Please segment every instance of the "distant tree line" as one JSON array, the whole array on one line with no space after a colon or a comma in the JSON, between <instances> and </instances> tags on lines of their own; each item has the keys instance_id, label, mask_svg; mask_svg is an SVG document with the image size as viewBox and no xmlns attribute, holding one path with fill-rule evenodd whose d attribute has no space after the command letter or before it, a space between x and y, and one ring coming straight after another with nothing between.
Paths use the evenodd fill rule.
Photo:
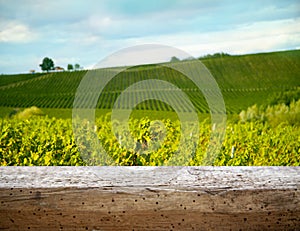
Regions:
<instances>
[{"instance_id":1,"label":"distant tree line","mask_svg":"<svg viewBox=\"0 0 300 231\"><path fill-rule=\"evenodd\" d=\"M42 63L38 66L40 66L42 71L46 71L47 72L55 70L58 71L64 71L65 69L61 67L57 66L54 65L54 61L50 58L49 57L45 57L42 61ZM76 70L74 71L79 70L83 68L77 63L73 65L72 64L68 64L67 66L67 70L69 71ZM30 71L33 72L34 74L34 71Z\"/></svg>"},{"instance_id":2,"label":"distant tree line","mask_svg":"<svg viewBox=\"0 0 300 231\"><path fill-rule=\"evenodd\" d=\"M76 70L74 71L82 69L78 63L77 63L73 65L72 64L68 64L67 66L67 70L69 71Z\"/></svg>"},{"instance_id":3,"label":"distant tree line","mask_svg":"<svg viewBox=\"0 0 300 231\"><path fill-rule=\"evenodd\" d=\"M222 52L220 53L209 54L199 57L199 59L202 59L215 58L227 57L231 56L231 55L227 53Z\"/></svg>"},{"instance_id":4,"label":"distant tree line","mask_svg":"<svg viewBox=\"0 0 300 231\"><path fill-rule=\"evenodd\" d=\"M200 60L202 59L217 58L227 57L232 56L230 54L222 52L219 53L209 54L202 56L198 58ZM188 61L193 60L196 58L190 57L186 58L182 60L181 60L177 57L176 56L172 56L170 60L170 62Z\"/></svg>"}]
</instances>

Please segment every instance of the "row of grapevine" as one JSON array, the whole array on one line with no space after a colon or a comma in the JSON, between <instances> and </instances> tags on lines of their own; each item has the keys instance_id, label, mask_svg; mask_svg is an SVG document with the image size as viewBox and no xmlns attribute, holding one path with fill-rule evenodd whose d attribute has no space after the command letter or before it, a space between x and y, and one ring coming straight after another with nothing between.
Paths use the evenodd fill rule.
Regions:
<instances>
[{"instance_id":1,"label":"row of grapevine","mask_svg":"<svg viewBox=\"0 0 300 231\"><path fill-rule=\"evenodd\" d=\"M0 88L4 86L8 86L13 87L14 85L14 84L22 82L27 82L28 80L35 79L45 74L41 73L38 73L36 74L24 74L6 75L0 75Z\"/></svg>"},{"instance_id":2,"label":"row of grapevine","mask_svg":"<svg viewBox=\"0 0 300 231\"><path fill-rule=\"evenodd\" d=\"M77 165L98 164L121 165L168 165L171 158L179 163L184 160L186 165L201 165L210 141L211 125L205 122L200 123L200 129L199 140L195 138L195 125L190 123L185 133L181 134L181 126L178 120L173 121L166 119L162 121L164 126L157 123L155 124L147 118L129 120L130 133L125 129L126 125L118 121L111 121L109 116L97 118L96 127L91 127L91 124L84 120L78 128L76 142L72 129L72 121L68 119L64 120L44 117L37 117L25 120L15 119L2 119L0 126L0 165ZM214 165L267 165L300 166L300 131L297 127L282 125L272 128L267 123L257 122L236 123L229 123L226 129L226 137L218 154L213 162ZM102 147L95 147L96 139L100 140ZM175 156L179 149L183 155ZM112 133L112 124L117 130ZM184 143L179 143L182 137Z\"/></svg>"},{"instance_id":3,"label":"row of grapevine","mask_svg":"<svg viewBox=\"0 0 300 231\"><path fill-rule=\"evenodd\" d=\"M77 72L71 72L55 73L45 74L42 76L38 77L19 83L14 84L14 86L7 88L3 87L0 91L1 97L1 106L14 107L29 107L35 105L39 107L50 108L71 108L73 104L75 92L85 72L86 71L81 71Z\"/></svg>"}]
</instances>

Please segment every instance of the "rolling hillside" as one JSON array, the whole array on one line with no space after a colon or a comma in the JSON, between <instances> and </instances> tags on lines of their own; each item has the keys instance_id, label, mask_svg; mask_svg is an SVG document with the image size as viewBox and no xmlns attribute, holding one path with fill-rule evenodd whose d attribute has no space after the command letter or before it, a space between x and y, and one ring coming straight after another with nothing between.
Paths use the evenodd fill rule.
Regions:
<instances>
[{"instance_id":1,"label":"rolling hillside","mask_svg":"<svg viewBox=\"0 0 300 231\"><path fill-rule=\"evenodd\" d=\"M289 51L224 57L206 59L202 60L203 64L207 67L215 78L222 92L226 107L227 113L237 113L251 105L256 104L263 104L268 98L285 90L294 89L300 86L300 50ZM0 107L21 108L29 107L33 105L42 108L72 108L75 94L81 80L87 71L78 71L76 72L67 72L36 74L4 75L0 75ZM116 76L105 88L100 97L97 104L97 108L106 109L112 108L113 104L122 91L134 83L144 80L156 78L162 80L173 83L187 94L199 112L207 113L209 109L201 91L189 80L181 74L173 70L157 65L142 65L144 66L130 68ZM150 100L138 105L137 109L149 110L172 111L171 107L159 101ZM143 93L132 92L134 98ZM156 86L148 86L152 88Z\"/></svg>"}]
</instances>

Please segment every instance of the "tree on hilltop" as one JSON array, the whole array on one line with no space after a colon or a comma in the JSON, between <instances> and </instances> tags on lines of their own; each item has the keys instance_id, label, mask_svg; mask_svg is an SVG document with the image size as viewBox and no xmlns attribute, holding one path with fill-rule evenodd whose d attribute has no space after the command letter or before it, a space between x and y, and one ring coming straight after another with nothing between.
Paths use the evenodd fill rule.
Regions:
<instances>
[{"instance_id":1,"label":"tree on hilltop","mask_svg":"<svg viewBox=\"0 0 300 231\"><path fill-rule=\"evenodd\" d=\"M70 71L74 69L72 64L68 64L67 67L68 71Z\"/></svg>"},{"instance_id":2,"label":"tree on hilltop","mask_svg":"<svg viewBox=\"0 0 300 231\"><path fill-rule=\"evenodd\" d=\"M171 57L170 63L171 62L179 62L181 60L175 56Z\"/></svg>"},{"instance_id":3,"label":"tree on hilltop","mask_svg":"<svg viewBox=\"0 0 300 231\"><path fill-rule=\"evenodd\" d=\"M54 69L54 64L53 60L47 57L45 57L42 62L42 64L38 65L41 67L42 71L46 71L49 72L49 71Z\"/></svg>"},{"instance_id":4,"label":"tree on hilltop","mask_svg":"<svg viewBox=\"0 0 300 231\"><path fill-rule=\"evenodd\" d=\"M79 70L81 68L79 64L77 62L74 66L75 71L76 70Z\"/></svg>"}]
</instances>

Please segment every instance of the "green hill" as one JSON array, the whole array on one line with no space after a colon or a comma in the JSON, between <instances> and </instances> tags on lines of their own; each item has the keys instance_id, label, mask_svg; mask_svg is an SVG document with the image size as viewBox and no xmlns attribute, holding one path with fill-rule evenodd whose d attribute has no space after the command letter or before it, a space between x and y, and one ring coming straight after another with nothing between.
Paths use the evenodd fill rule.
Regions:
<instances>
[{"instance_id":1,"label":"green hill","mask_svg":"<svg viewBox=\"0 0 300 231\"><path fill-rule=\"evenodd\" d=\"M300 50L287 51L236 56L229 56L205 59L201 60L215 78L223 95L226 107L227 113L237 113L246 108L254 104L262 105L270 97L286 90L295 89L300 86ZM38 74L0 75L0 107L5 108L23 108L32 106L36 106L40 108L52 108L71 109L73 106L74 97L81 80L88 71L79 71L75 72L61 72ZM207 105L202 93L194 84L181 74L173 70L157 65L144 65L142 66L130 68L116 76L105 88L98 101L97 108L104 109L110 109L121 92L132 84L143 80L155 78L173 83L185 92L189 97L198 111L202 113L209 112ZM150 100L138 105L136 109L167 111L172 111L171 107L159 101ZM143 94L134 92L133 94Z\"/></svg>"}]
</instances>

